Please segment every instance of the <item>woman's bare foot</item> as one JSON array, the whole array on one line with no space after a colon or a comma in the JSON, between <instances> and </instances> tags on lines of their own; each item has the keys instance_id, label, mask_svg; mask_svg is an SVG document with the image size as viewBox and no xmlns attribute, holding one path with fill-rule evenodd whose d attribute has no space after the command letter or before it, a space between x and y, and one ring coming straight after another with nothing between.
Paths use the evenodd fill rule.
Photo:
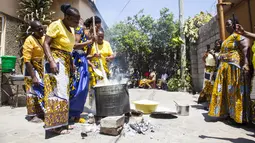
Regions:
<instances>
[{"instance_id":1,"label":"woman's bare foot","mask_svg":"<svg viewBox=\"0 0 255 143\"><path fill-rule=\"evenodd\" d=\"M37 123L42 123L44 121L36 116L33 117L33 119L32 117L30 121L29 119L30 122Z\"/></svg>"}]
</instances>

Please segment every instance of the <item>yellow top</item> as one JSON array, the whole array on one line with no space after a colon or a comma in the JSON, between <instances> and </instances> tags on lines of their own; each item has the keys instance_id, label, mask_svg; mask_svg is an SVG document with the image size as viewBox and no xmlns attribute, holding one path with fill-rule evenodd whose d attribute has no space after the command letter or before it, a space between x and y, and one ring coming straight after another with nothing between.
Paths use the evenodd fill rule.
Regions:
<instances>
[{"instance_id":1,"label":"yellow top","mask_svg":"<svg viewBox=\"0 0 255 143\"><path fill-rule=\"evenodd\" d=\"M36 40L38 39L36 39L31 35L28 37L27 37L24 43L23 48L23 58L25 63L28 62L30 62L32 60L42 60L44 56L44 52L42 46L44 39L44 37L41 37L43 38Z\"/></svg>"},{"instance_id":2,"label":"yellow top","mask_svg":"<svg viewBox=\"0 0 255 143\"><path fill-rule=\"evenodd\" d=\"M216 66L216 62L213 55L209 53L205 60L206 62L205 61L206 65L207 66Z\"/></svg>"},{"instance_id":3,"label":"yellow top","mask_svg":"<svg viewBox=\"0 0 255 143\"><path fill-rule=\"evenodd\" d=\"M240 67L240 61L242 60L239 52L240 50L237 44L237 42L239 42L245 39L246 38L236 33L234 33L232 34L223 42L221 47L220 56L224 56L226 57L223 61L228 63L233 64L239 67Z\"/></svg>"},{"instance_id":4,"label":"yellow top","mask_svg":"<svg viewBox=\"0 0 255 143\"><path fill-rule=\"evenodd\" d=\"M72 52L75 44L74 28L70 28L72 32L72 33L68 31L64 24L63 24L62 20L58 20L50 24L47 30L46 36L47 35L53 39L51 43L51 47L54 48L69 52Z\"/></svg>"},{"instance_id":5,"label":"yellow top","mask_svg":"<svg viewBox=\"0 0 255 143\"><path fill-rule=\"evenodd\" d=\"M98 51L101 55L103 64L104 64L108 61L106 61L106 57L108 57L114 54L113 53L113 52L109 42L104 40L102 45L98 44ZM98 52L96 50L95 44L94 44L91 50L91 55L93 55ZM98 61L99 63L99 59L97 57L93 57L92 60L93 61Z\"/></svg>"}]
</instances>

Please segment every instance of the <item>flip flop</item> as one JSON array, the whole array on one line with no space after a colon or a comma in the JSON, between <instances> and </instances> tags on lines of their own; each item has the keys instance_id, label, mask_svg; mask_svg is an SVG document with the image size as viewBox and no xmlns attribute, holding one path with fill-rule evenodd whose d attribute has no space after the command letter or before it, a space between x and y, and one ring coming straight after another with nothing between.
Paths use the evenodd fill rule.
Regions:
<instances>
[{"instance_id":1,"label":"flip flop","mask_svg":"<svg viewBox=\"0 0 255 143\"><path fill-rule=\"evenodd\" d=\"M69 134L70 132L66 129L60 128L62 129L54 129L50 130L51 132L59 135Z\"/></svg>"},{"instance_id":2,"label":"flip flop","mask_svg":"<svg viewBox=\"0 0 255 143\"><path fill-rule=\"evenodd\" d=\"M73 130L74 128L74 126L70 125L68 125L68 130Z\"/></svg>"}]
</instances>

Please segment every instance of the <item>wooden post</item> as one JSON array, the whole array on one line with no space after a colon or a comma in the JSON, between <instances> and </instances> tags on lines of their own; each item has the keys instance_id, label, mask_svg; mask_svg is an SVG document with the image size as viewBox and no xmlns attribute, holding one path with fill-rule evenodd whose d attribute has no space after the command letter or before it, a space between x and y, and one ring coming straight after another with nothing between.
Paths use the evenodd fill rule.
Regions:
<instances>
[{"instance_id":1,"label":"wooden post","mask_svg":"<svg viewBox=\"0 0 255 143\"><path fill-rule=\"evenodd\" d=\"M220 32L220 36L221 40L225 40L225 34L226 36L225 32L225 28L224 17L224 11L223 6L222 2L223 4L222 0L218 0L217 9L217 13L219 22Z\"/></svg>"}]
</instances>

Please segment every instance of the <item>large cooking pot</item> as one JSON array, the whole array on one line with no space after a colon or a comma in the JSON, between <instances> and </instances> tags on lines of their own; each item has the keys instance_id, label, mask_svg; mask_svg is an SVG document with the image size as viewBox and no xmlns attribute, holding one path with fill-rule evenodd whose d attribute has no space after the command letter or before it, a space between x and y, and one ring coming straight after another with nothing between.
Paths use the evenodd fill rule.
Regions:
<instances>
[{"instance_id":1,"label":"large cooking pot","mask_svg":"<svg viewBox=\"0 0 255 143\"><path fill-rule=\"evenodd\" d=\"M96 115L99 116L117 116L125 114L130 112L130 105L129 98L128 85L126 84L114 84L110 85L94 86L95 91L96 111Z\"/></svg>"}]
</instances>

